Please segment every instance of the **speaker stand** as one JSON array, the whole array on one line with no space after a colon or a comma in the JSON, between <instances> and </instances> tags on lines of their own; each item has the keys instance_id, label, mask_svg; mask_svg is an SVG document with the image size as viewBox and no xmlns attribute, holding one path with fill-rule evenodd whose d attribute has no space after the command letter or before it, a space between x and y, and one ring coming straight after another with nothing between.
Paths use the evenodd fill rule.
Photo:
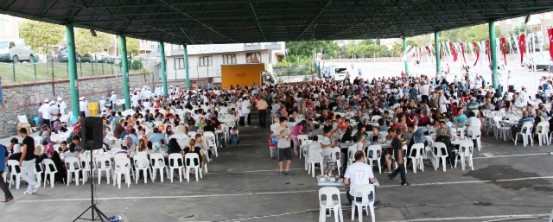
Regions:
<instances>
[{"instance_id":1,"label":"speaker stand","mask_svg":"<svg viewBox=\"0 0 553 222\"><path fill-rule=\"evenodd\" d=\"M95 202L94 199L95 199L94 188L93 157L93 152L94 150L89 145L90 157L90 167L91 169L89 177L90 184L91 198L91 203L89 207L85 210L76 218L72 221L74 222L78 220L96 221L97 220L104 222L105 222L109 221L108 217L97 207ZM83 218L84 214L89 211L90 209L91 214L91 218ZM97 217L94 216L97 215Z\"/></svg>"}]
</instances>

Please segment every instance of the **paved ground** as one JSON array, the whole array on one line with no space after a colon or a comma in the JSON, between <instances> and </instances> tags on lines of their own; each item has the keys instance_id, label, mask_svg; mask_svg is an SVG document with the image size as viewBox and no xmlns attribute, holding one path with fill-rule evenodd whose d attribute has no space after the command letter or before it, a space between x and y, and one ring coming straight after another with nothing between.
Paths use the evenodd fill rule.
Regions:
<instances>
[{"instance_id":1,"label":"paved ground","mask_svg":"<svg viewBox=\"0 0 553 222\"><path fill-rule=\"evenodd\" d=\"M219 157L209 164L209 173L198 182L154 182L132 184L130 188L119 189L104 183L97 186L98 206L107 215L124 214L131 221L318 221L318 202L316 180L303 171L302 160L294 160L292 176L277 176L277 162L269 159L265 141L267 130L250 127L242 129L242 144L222 149ZM376 190L378 203L376 214L377 221L544 221L553 206L553 159L551 146L516 147L510 142L497 141L490 137L484 138L482 151L476 153L474 171L447 168L447 172L435 171L426 162L426 171L414 174L410 170L407 175L412 187L399 187L399 178L394 181L388 180L384 174L377 174L381 187ZM71 221L89 205L89 186L64 186L57 183L55 188L42 188L36 195L23 196L24 186L19 190L12 190L17 201L10 204L0 204L3 221ZM345 206L344 214L349 220L350 210ZM343 194L342 201L348 202ZM366 215L364 220L370 220Z\"/></svg>"}]
</instances>

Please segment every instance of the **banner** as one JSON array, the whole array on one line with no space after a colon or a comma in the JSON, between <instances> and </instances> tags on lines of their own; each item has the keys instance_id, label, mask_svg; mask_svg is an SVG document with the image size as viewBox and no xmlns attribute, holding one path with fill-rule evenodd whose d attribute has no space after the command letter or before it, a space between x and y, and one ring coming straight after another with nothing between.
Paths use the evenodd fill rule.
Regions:
<instances>
[{"instance_id":1,"label":"banner","mask_svg":"<svg viewBox=\"0 0 553 222\"><path fill-rule=\"evenodd\" d=\"M519 48L520 54L521 64L523 64L524 58L524 54L526 47L526 40L524 32L523 34L520 34L519 41Z\"/></svg>"},{"instance_id":2,"label":"banner","mask_svg":"<svg viewBox=\"0 0 553 222\"><path fill-rule=\"evenodd\" d=\"M465 53L464 43L461 42L460 45L462 55L464 63L466 64L466 60Z\"/></svg>"},{"instance_id":3,"label":"banner","mask_svg":"<svg viewBox=\"0 0 553 222\"><path fill-rule=\"evenodd\" d=\"M506 39L507 38L504 37L500 38L500 41L501 51L503 55L504 59L505 66L506 64L507 66L507 60L506 56L507 46Z\"/></svg>"},{"instance_id":4,"label":"banner","mask_svg":"<svg viewBox=\"0 0 553 222\"><path fill-rule=\"evenodd\" d=\"M453 42L449 42L449 44L452 56L453 56L453 61L456 62L457 60L457 58L458 56L454 46Z\"/></svg>"},{"instance_id":5,"label":"banner","mask_svg":"<svg viewBox=\"0 0 553 222\"><path fill-rule=\"evenodd\" d=\"M553 28L550 28L546 31L548 32L549 44L550 47L549 48L550 56L553 61Z\"/></svg>"},{"instance_id":6,"label":"banner","mask_svg":"<svg viewBox=\"0 0 553 222\"><path fill-rule=\"evenodd\" d=\"M480 55L480 48L477 42L473 42L472 45L473 43L474 50L476 54L476 57L475 62L473 66L476 66L478 62Z\"/></svg>"},{"instance_id":7,"label":"banner","mask_svg":"<svg viewBox=\"0 0 553 222\"><path fill-rule=\"evenodd\" d=\"M491 54L490 45L490 40L486 40L485 42L486 52L487 57L489 62L491 62L491 56L490 52Z\"/></svg>"}]
</instances>

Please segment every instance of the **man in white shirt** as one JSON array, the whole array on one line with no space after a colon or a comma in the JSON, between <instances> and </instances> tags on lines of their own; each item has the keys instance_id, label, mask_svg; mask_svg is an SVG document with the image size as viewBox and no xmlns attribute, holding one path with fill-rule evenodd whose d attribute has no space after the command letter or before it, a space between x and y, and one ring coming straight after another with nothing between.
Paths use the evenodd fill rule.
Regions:
<instances>
[{"instance_id":1,"label":"man in white shirt","mask_svg":"<svg viewBox=\"0 0 553 222\"><path fill-rule=\"evenodd\" d=\"M116 104L118 98L117 97L117 96L113 90L110 97L110 100L112 105L111 109L114 109L115 108L115 104Z\"/></svg>"},{"instance_id":2,"label":"man in white shirt","mask_svg":"<svg viewBox=\"0 0 553 222\"><path fill-rule=\"evenodd\" d=\"M251 105L250 100L246 97L245 96L241 104L241 109L244 116L244 120L245 126L249 126L251 122L250 121L250 115L251 109L250 111Z\"/></svg>"},{"instance_id":3,"label":"man in white shirt","mask_svg":"<svg viewBox=\"0 0 553 222\"><path fill-rule=\"evenodd\" d=\"M421 100L426 103L427 103L428 105L429 101L430 85L425 82L424 81L420 87Z\"/></svg>"},{"instance_id":4,"label":"man in white shirt","mask_svg":"<svg viewBox=\"0 0 553 222\"><path fill-rule=\"evenodd\" d=\"M81 113L84 117L87 117L88 115L88 104L84 97L81 97L80 99L79 106Z\"/></svg>"},{"instance_id":5,"label":"man in white shirt","mask_svg":"<svg viewBox=\"0 0 553 222\"><path fill-rule=\"evenodd\" d=\"M373 184L378 187L378 183L372 171L372 167L366 163L366 159L365 155L363 151L359 150L354 154L355 162L348 167L344 175L344 179L343 181L344 185L349 186L349 190L346 193L348 199L350 203L350 205L353 200L353 195L350 194L350 190L355 190L355 188L360 185ZM369 199L372 199L374 196L374 194L369 194ZM356 197L357 201L361 201L361 197Z\"/></svg>"},{"instance_id":6,"label":"man in white shirt","mask_svg":"<svg viewBox=\"0 0 553 222\"><path fill-rule=\"evenodd\" d=\"M57 117L59 113L59 108L57 104L56 105L55 101L51 101L50 103L49 110L50 116L51 121L54 121L55 117Z\"/></svg>"},{"instance_id":7,"label":"man in white shirt","mask_svg":"<svg viewBox=\"0 0 553 222\"><path fill-rule=\"evenodd\" d=\"M139 97L136 91L131 97L131 108L135 109L136 108L139 106Z\"/></svg>"},{"instance_id":8,"label":"man in white shirt","mask_svg":"<svg viewBox=\"0 0 553 222\"><path fill-rule=\"evenodd\" d=\"M64 102L61 97L57 97L57 104L59 107L59 112L63 115L65 115L65 110L67 107L66 102L65 104L65 100Z\"/></svg>"},{"instance_id":9,"label":"man in white shirt","mask_svg":"<svg viewBox=\"0 0 553 222\"><path fill-rule=\"evenodd\" d=\"M39 107L38 111L39 117L40 117L42 121L42 125L50 125L50 110L49 100L47 99L45 99L43 104Z\"/></svg>"},{"instance_id":10,"label":"man in white shirt","mask_svg":"<svg viewBox=\"0 0 553 222\"><path fill-rule=\"evenodd\" d=\"M466 123L467 126L470 127L474 127L476 129L480 129L482 124L479 118L476 117L475 112L471 111L468 116L469 116L469 118Z\"/></svg>"}]
</instances>

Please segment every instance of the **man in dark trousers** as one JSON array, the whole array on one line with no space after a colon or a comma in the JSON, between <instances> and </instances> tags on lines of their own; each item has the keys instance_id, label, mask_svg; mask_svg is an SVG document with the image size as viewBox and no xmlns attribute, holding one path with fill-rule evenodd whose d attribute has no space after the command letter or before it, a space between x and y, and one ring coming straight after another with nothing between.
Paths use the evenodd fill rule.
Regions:
<instances>
[{"instance_id":1,"label":"man in dark trousers","mask_svg":"<svg viewBox=\"0 0 553 222\"><path fill-rule=\"evenodd\" d=\"M259 121L259 127L264 128L266 127L266 116L267 112L268 104L261 96L258 96L258 99L256 103L256 107L258 111Z\"/></svg>"},{"instance_id":2,"label":"man in dark trousers","mask_svg":"<svg viewBox=\"0 0 553 222\"><path fill-rule=\"evenodd\" d=\"M13 201L13 196L10 191L4 179L1 175L2 175L5 169L5 163L7 159L8 155L8 153L7 148L3 145L0 144L0 189L4 192L5 198L3 202L7 203Z\"/></svg>"}]
</instances>

